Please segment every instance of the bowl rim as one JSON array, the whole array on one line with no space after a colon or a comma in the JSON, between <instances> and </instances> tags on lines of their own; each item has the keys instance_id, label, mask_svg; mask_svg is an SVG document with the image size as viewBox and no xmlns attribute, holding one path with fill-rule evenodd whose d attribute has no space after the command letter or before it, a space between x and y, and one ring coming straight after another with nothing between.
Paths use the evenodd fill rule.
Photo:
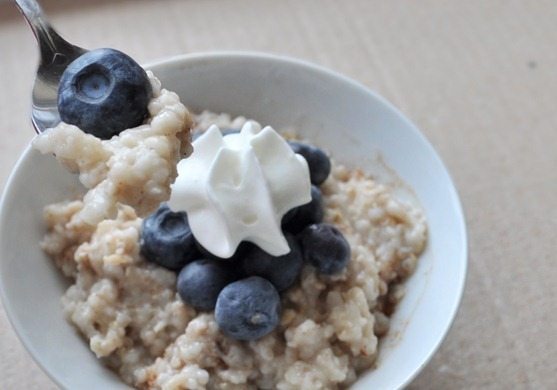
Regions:
<instances>
[{"instance_id":1,"label":"bowl rim","mask_svg":"<svg viewBox=\"0 0 557 390\"><path fill-rule=\"evenodd\" d=\"M142 65L146 70L180 64L196 62L210 62L242 59L247 60L259 61L263 60L295 66L304 71L308 71L323 76L336 79L370 96L395 114L418 138L425 146L447 176L449 194L452 199L457 219L458 228L462 234L460 238L462 242L462 252L455 255L460 277L451 307L449 319L444 331L440 333L423 360L409 375L400 382L399 388L404 388L424 369L438 350L453 325L461 303L466 283L468 271L468 236L465 217L461 201L455 186L453 178L437 152L422 132L397 108L383 97L361 83L340 73L309 61L293 57L254 51L244 51L227 50L223 51L206 51L184 54L180 54L153 60ZM7 297L4 285L0 280L0 298L9 321L18 338L34 361L58 387L66 388L40 358L31 341L22 332L21 326ZM10 173L6 181L0 201L0 217L5 209L8 196L16 179L16 174L26 162L33 151L30 142L23 151ZM3 235L4 226L0 223L0 240Z\"/></svg>"}]
</instances>

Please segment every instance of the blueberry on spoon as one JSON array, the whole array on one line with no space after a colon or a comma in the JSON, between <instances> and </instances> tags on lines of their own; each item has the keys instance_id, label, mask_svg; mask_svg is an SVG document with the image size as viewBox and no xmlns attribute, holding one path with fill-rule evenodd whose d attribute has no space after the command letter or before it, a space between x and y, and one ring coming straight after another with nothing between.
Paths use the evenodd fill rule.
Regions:
<instances>
[{"instance_id":1,"label":"blueberry on spoon","mask_svg":"<svg viewBox=\"0 0 557 390\"><path fill-rule=\"evenodd\" d=\"M126 129L141 125L148 114L147 106L152 94L151 84L144 69L129 56L117 50L106 48L87 52L76 59L66 68L60 81L58 92L58 109L62 120L102 139L108 139Z\"/></svg>"}]
</instances>

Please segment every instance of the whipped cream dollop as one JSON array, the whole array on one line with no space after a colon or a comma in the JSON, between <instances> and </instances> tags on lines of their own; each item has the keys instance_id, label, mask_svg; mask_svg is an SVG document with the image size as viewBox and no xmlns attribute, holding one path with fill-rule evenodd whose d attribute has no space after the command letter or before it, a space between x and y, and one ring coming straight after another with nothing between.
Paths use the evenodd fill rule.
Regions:
<instances>
[{"instance_id":1,"label":"whipped cream dollop","mask_svg":"<svg viewBox=\"0 0 557 390\"><path fill-rule=\"evenodd\" d=\"M281 229L281 220L284 214L293 208L311 202L311 186L308 165L302 156L294 153L286 141L274 130L268 126L262 129L256 122L249 121L242 128L240 132L223 136L217 126L212 126L193 142L194 151L192 155L178 164L178 176L172 188L169 206L175 211L186 211L193 235L203 247L215 255L224 258L232 256L241 241L251 241L273 256L279 256L288 253L290 249Z\"/></svg>"}]
</instances>

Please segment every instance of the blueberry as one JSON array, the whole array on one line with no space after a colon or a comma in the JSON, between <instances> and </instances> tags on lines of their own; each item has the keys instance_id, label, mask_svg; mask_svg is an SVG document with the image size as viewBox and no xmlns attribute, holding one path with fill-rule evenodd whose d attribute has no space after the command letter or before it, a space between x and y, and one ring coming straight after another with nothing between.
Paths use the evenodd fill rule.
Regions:
<instances>
[{"instance_id":1,"label":"blueberry","mask_svg":"<svg viewBox=\"0 0 557 390\"><path fill-rule=\"evenodd\" d=\"M324 215L323 199L321 192L317 186L313 185L311 187L311 201L308 203L292 209L285 214L282 220L282 225L283 229L294 234L297 234L310 224L318 223L322 222Z\"/></svg>"},{"instance_id":2,"label":"blueberry","mask_svg":"<svg viewBox=\"0 0 557 390\"><path fill-rule=\"evenodd\" d=\"M305 261L317 268L320 273L327 275L332 275L341 272L346 266L350 258L351 251L348 242L337 228L329 224L323 223L311 225L305 228L300 235L300 240Z\"/></svg>"},{"instance_id":3,"label":"blueberry","mask_svg":"<svg viewBox=\"0 0 557 390\"><path fill-rule=\"evenodd\" d=\"M102 139L108 139L126 129L136 127L143 122L148 113L147 105L152 95L152 88L145 70L127 55L119 51L112 49L103 48L87 52L71 62L62 75L59 86L58 95L58 109L62 120L67 123L75 125L85 132L90 133Z\"/></svg>"},{"instance_id":4,"label":"blueberry","mask_svg":"<svg viewBox=\"0 0 557 390\"><path fill-rule=\"evenodd\" d=\"M234 273L226 263L219 261L204 259L200 259L187 264L180 272L177 279L177 289L178 293L184 302L199 310L209 311L214 309L219 294L225 286L234 280Z\"/></svg>"},{"instance_id":5,"label":"blueberry","mask_svg":"<svg viewBox=\"0 0 557 390\"><path fill-rule=\"evenodd\" d=\"M240 266L243 273L247 276L260 276L272 283L279 292L284 291L294 283L299 275L303 265L303 259L300 246L295 237L287 232L286 236L290 249L289 253L285 255L276 257L271 255L254 245L252 249L244 255L241 261Z\"/></svg>"},{"instance_id":6,"label":"blueberry","mask_svg":"<svg viewBox=\"0 0 557 390\"><path fill-rule=\"evenodd\" d=\"M222 332L233 339L249 341L258 339L268 334L278 325L280 317L280 297L274 286L268 281L258 276L254 276L228 284L221 292L218 297L215 309L215 318Z\"/></svg>"},{"instance_id":7,"label":"blueberry","mask_svg":"<svg viewBox=\"0 0 557 390\"><path fill-rule=\"evenodd\" d=\"M162 205L158 210L143 221L141 238L140 243L141 253L147 260L172 270L180 270L184 265L193 260L200 257L196 246L196 242L191 231L185 212L172 212L167 205Z\"/></svg>"},{"instance_id":8,"label":"blueberry","mask_svg":"<svg viewBox=\"0 0 557 390\"><path fill-rule=\"evenodd\" d=\"M331 164L327 155L320 149L311 145L293 141L289 141L290 146L294 152L303 156L306 160L309 167L311 184L318 185L324 182L329 175L331 170Z\"/></svg>"}]
</instances>

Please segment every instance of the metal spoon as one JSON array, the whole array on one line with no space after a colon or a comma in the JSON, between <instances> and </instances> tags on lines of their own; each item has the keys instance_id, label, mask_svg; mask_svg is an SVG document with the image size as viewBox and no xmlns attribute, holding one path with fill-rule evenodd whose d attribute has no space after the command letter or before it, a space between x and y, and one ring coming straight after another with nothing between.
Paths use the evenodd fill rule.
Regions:
<instances>
[{"instance_id":1,"label":"metal spoon","mask_svg":"<svg viewBox=\"0 0 557 390\"><path fill-rule=\"evenodd\" d=\"M15 0L16 4L29 24L37 40L40 51L40 59L35 82L32 93L32 107L31 118L36 132L40 133L49 128L56 126L60 121L57 105L57 95L60 79L66 67L75 59L87 51L87 50L73 45L61 38L47 21L39 4L34 0Z\"/></svg>"}]
</instances>

